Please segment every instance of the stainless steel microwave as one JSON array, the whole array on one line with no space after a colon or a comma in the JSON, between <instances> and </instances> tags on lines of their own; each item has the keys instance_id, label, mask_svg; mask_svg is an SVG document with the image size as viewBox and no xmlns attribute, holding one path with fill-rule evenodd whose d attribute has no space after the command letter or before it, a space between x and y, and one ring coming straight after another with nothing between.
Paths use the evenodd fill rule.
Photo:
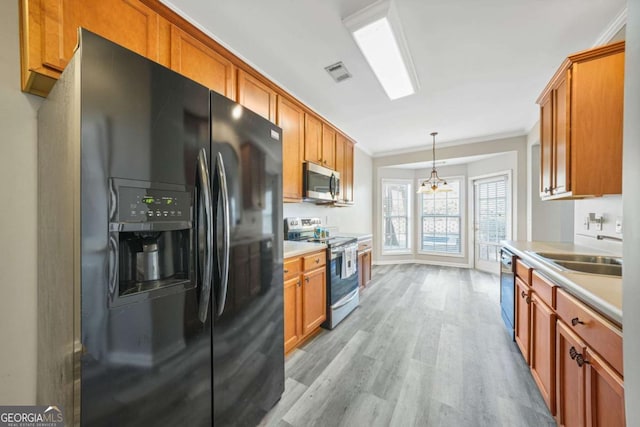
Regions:
<instances>
[{"instance_id":1,"label":"stainless steel microwave","mask_svg":"<svg viewBox=\"0 0 640 427\"><path fill-rule=\"evenodd\" d=\"M313 163L305 162L303 166L303 178L304 198L310 200L335 201L339 201L340 173L335 171Z\"/></svg>"}]
</instances>

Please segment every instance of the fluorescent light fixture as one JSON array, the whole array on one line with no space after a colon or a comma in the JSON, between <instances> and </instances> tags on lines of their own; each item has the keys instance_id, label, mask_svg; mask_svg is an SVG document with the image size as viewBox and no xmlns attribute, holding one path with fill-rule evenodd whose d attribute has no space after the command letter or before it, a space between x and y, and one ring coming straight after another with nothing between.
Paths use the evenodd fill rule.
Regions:
<instances>
[{"instance_id":1,"label":"fluorescent light fixture","mask_svg":"<svg viewBox=\"0 0 640 427\"><path fill-rule=\"evenodd\" d=\"M356 42L386 93L391 100L401 98L415 93L419 87L418 81L394 4L391 0L383 0L375 3L343 20L344 25L350 30Z\"/></svg>"}]
</instances>

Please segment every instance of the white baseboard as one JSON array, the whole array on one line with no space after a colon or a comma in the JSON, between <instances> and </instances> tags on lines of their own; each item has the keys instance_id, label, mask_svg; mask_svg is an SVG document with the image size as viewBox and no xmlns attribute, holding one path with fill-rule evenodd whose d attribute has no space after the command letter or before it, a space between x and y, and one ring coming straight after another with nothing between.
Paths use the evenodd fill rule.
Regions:
<instances>
[{"instance_id":1,"label":"white baseboard","mask_svg":"<svg viewBox=\"0 0 640 427\"><path fill-rule=\"evenodd\" d=\"M372 261L372 265L383 265L406 264L419 264L430 265L451 267L466 268L472 268L472 265L463 263L458 263L442 261L438 261L415 259L407 259L405 260L379 261Z\"/></svg>"}]
</instances>

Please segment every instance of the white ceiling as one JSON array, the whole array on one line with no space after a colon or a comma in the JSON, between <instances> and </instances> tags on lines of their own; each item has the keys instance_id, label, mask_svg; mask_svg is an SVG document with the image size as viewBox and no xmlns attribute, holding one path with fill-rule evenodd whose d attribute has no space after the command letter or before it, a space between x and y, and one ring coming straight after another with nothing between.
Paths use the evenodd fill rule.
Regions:
<instances>
[{"instance_id":1,"label":"white ceiling","mask_svg":"<svg viewBox=\"0 0 640 427\"><path fill-rule=\"evenodd\" d=\"M169 6L291 93L357 141L360 147L375 155L414 148L430 148L430 131L438 131L438 147L449 142L474 141L526 134L538 119L537 97L564 58L569 54L591 47L625 8L627 0L395 0L421 86L417 94L393 101L389 101L343 23L343 18L370 4L374 0L185 0L176 5L163 0ZM354 78L336 84L323 68L342 60Z\"/></svg>"}]
</instances>

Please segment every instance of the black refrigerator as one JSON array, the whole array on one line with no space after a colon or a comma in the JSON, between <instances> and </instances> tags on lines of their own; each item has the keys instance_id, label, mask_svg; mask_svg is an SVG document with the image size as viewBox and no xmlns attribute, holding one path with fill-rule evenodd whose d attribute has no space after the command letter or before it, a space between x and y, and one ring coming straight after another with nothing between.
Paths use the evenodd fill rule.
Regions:
<instances>
[{"instance_id":1,"label":"black refrigerator","mask_svg":"<svg viewBox=\"0 0 640 427\"><path fill-rule=\"evenodd\" d=\"M284 388L282 273L282 189L281 129L245 108L172 71L85 30L81 30L79 47L40 109L38 117L38 311L38 404L62 406L67 425L108 426L255 425L278 400Z\"/></svg>"}]
</instances>

